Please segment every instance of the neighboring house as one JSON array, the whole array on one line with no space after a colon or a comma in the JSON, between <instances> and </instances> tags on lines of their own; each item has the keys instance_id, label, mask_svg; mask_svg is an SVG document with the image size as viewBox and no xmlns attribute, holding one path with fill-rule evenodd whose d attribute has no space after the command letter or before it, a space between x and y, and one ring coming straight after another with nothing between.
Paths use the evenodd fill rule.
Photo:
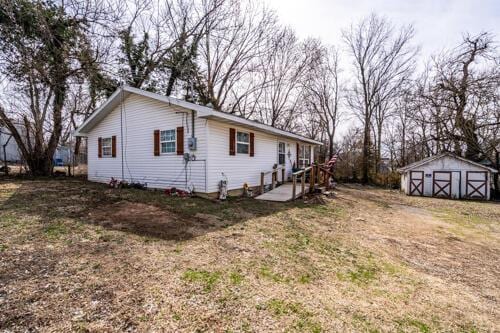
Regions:
<instances>
[{"instance_id":1,"label":"neighboring house","mask_svg":"<svg viewBox=\"0 0 500 333\"><path fill-rule=\"evenodd\" d=\"M379 163L379 172L383 174L387 174L391 172L392 171L391 164L391 159L389 158L384 157L383 159L382 157Z\"/></svg>"},{"instance_id":2,"label":"neighboring house","mask_svg":"<svg viewBox=\"0 0 500 333\"><path fill-rule=\"evenodd\" d=\"M76 135L87 137L88 169L88 180L107 183L113 178L130 182L146 183L151 188L176 188L194 191L201 194L210 194L219 192L219 184L221 180L227 180L227 190L241 190L245 183L251 187L259 186L261 172L271 170L275 164L286 166L286 176L291 176L293 165L308 166L313 162L314 147L322 143L302 136L210 108L130 87L124 87L119 89L78 128ZM271 182L270 175L266 182Z\"/></svg>"},{"instance_id":3,"label":"neighboring house","mask_svg":"<svg viewBox=\"0 0 500 333\"><path fill-rule=\"evenodd\" d=\"M21 162L22 158L17 144L14 138L10 133L10 130L6 127L0 127L0 158L3 162L4 158L4 148L5 150L5 157L8 162L17 163ZM21 131L21 126L17 125L18 131Z\"/></svg>"},{"instance_id":4,"label":"neighboring house","mask_svg":"<svg viewBox=\"0 0 500 333\"><path fill-rule=\"evenodd\" d=\"M489 200L490 196L493 178L493 174L498 172L494 169L455 155L451 153L442 153L419 161L397 170L401 173L401 188L407 195L443 197L457 199L461 198L468 199L478 199Z\"/></svg>"},{"instance_id":5,"label":"neighboring house","mask_svg":"<svg viewBox=\"0 0 500 333\"><path fill-rule=\"evenodd\" d=\"M11 134L9 129L5 127L0 127L0 160L4 161L4 153L3 149L5 148L5 153L7 162L14 163L22 163L22 155L19 149L17 142ZM54 157L54 161L56 166L67 165L71 163L71 148L67 146L59 146L56 150ZM19 124L15 126L20 133L23 138L25 135L24 126Z\"/></svg>"},{"instance_id":6,"label":"neighboring house","mask_svg":"<svg viewBox=\"0 0 500 333\"><path fill-rule=\"evenodd\" d=\"M55 154L54 155L54 164L57 166L65 166L71 164L71 161L72 151L70 146L59 146L56 150Z\"/></svg>"}]
</instances>

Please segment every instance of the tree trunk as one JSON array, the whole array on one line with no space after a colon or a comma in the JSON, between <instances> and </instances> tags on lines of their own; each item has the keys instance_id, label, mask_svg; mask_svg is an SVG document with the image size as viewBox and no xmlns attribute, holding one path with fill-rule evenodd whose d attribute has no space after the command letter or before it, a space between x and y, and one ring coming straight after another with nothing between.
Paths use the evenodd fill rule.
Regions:
<instances>
[{"instance_id":1,"label":"tree trunk","mask_svg":"<svg viewBox=\"0 0 500 333\"><path fill-rule=\"evenodd\" d=\"M370 124L369 120L365 119L364 130L363 146L362 155L362 177L361 181L363 184L367 184L369 180L369 165L370 143Z\"/></svg>"},{"instance_id":2,"label":"tree trunk","mask_svg":"<svg viewBox=\"0 0 500 333\"><path fill-rule=\"evenodd\" d=\"M52 174L53 162L53 157L56 151L62 131L62 110L66 94L65 80L55 90L53 105L53 125L52 132L45 149L43 143L37 143L33 146L30 142L32 136L36 138L41 136L37 131L44 131L40 126L34 129L35 133L31 133L32 129L29 122L25 120L24 124L26 137L24 139L10 118L6 114L3 108L0 106L0 117L8 128L14 138L25 161L29 169L30 174L34 176L48 176Z\"/></svg>"},{"instance_id":3,"label":"tree trunk","mask_svg":"<svg viewBox=\"0 0 500 333\"><path fill-rule=\"evenodd\" d=\"M382 125L380 124L377 129L377 149L375 165L376 165L376 170L377 174L380 170L381 154L381 143L382 129Z\"/></svg>"},{"instance_id":4,"label":"tree trunk","mask_svg":"<svg viewBox=\"0 0 500 333\"><path fill-rule=\"evenodd\" d=\"M463 120L462 133L463 139L466 145L465 157L473 161L479 162L481 159L481 151L478 138L475 132L475 123L471 120Z\"/></svg>"},{"instance_id":5,"label":"tree trunk","mask_svg":"<svg viewBox=\"0 0 500 333\"><path fill-rule=\"evenodd\" d=\"M329 160L333 157L334 153L334 149L333 134L328 134L329 138L328 156L328 160Z\"/></svg>"},{"instance_id":6,"label":"tree trunk","mask_svg":"<svg viewBox=\"0 0 500 333\"><path fill-rule=\"evenodd\" d=\"M406 125L404 121L402 123L402 129L401 148L401 166L405 166L407 164L406 151Z\"/></svg>"},{"instance_id":7,"label":"tree trunk","mask_svg":"<svg viewBox=\"0 0 500 333\"><path fill-rule=\"evenodd\" d=\"M170 96L171 95L176 81L178 76L178 74L176 70L172 70L172 72L170 76L167 84L166 95L166 96Z\"/></svg>"},{"instance_id":8,"label":"tree trunk","mask_svg":"<svg viewBox=\"0 0 500 333\"><path fill-rule=\"evenodd\" d=\"M53 126L52 133L48 142L47 147L44 152L40 154L38 159L42 159L45 161L38 164L41 168L37 170L30 170L34 175L38 174L47 176L52 174L53 162L53 157L57 149L62 131L62 110L66 96L66 79L61 77L57 85L54 89L53 114L52 112L53 122Z\"/></svg>"}]
</instances>

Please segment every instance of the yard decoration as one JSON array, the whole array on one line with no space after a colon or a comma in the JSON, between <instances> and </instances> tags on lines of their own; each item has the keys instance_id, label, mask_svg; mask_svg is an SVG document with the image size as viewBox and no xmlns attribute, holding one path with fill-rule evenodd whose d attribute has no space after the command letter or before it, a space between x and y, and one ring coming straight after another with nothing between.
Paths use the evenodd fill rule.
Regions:
<instances>
[{"instance_id":1,"label":"yard decoration","mask_svg":"<svg viewBox=\"0 0 500 333\"><path fill-rule=\"evenodd\" d=\"M178 189L174 187L170 188L168 188L164 190L165 195L170 196L186 197L190 196L190 193L186 191Z\"/></svg>"},{"instance_id":2,"label":"yard decoration","mask_svg":"<svg viewBox=\"0 0 500 333\"><path fill-rule=\"evenodd\" d=\"M219 183L219 200L226 200L227 196L227 188L228 182L227 178L223 172L222 174L223 178Z\"/></svg>"}]
</instances>

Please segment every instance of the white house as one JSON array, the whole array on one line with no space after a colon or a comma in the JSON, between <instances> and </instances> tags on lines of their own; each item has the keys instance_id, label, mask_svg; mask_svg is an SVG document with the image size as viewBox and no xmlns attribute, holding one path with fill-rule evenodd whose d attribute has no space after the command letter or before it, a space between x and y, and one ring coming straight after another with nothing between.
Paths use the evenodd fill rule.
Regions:
<instances>
[{"instance_id":1,"label":"white house","mask_svg":"<svg viewBox=\"0 0 500 333\"><path fill-rule=\"evenodd\" d=\"M126 86L119 89L78 128L75 135L87 137L88 153L88 180L108 183L112 177L130 182L141 182L152 188L176 188L195 191L200 194L218 193L220 180L227 180L228 191L242 189L246 182L250 187L259 186L261 172L272 170L274 164L286 166L286 175L291 175L293 165L306 166L313 161L314 147L322 143L302 136L210 108Z\"/></svg>"},{"instance_id":2,"label":"white house","mask_svg":"<svg viewBox=\"0 0 500 333\"><path fill-rule=\"evenodd\" d=\"M451 153L442 153L419 161L397 170L401 173L401 189L408 195L441 197L457 199L478 199L489 200L493 179L492 174L498 171L483 165L455 155Z\"/></svg>"}]
</instances>

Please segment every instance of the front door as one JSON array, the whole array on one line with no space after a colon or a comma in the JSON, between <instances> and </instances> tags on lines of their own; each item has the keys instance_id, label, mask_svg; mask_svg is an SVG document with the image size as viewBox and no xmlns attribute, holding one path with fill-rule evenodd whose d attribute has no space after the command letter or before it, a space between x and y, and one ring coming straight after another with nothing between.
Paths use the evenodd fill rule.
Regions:
<instances>
[{"instance_id":1,"label":"front door","mask_svg":"<svg viewBox=\"0 0 500 333\"><path fill-rule=\"evenodd\" d=\"M292 167L290 163L289 159L287 155L287 144L284 142L278 142L278 166L285 167L285 181L287 177L288 179L288 172ZM279 178L278 178L281 182L281 172L279 174Z\"/></svg>"},{"instance_id":2,"label":"front door","mask_svg":"<svg viewBox=\"0 0 500 333\"><path fill-rule=\"evenodd\" d=\"M422 171L410 171L410 180L409 193L410 195L414 195L423 196L424 184L424 172Z\"/></svg>"},{"instance_id":3,"label":"front door","mask_svg":"<svg viewBox=\"0 0 500 333\"><path fill-rule=\"evenodd\" d=\"M433 171L433 197L440 197L451 198L452 188L452 172L448 171Z\"/></svg>"},{"instance_id":4,"label":"front door","mask_svg":"<svg viewBox=\"0 0 500 333\"><path fill-rule=\"evenodd\" d=\"M466 197L470 199L482 199L482 200L486 199L487 187L487 172L479 171L466 171Z\"/></svg>"}]
</instances>

